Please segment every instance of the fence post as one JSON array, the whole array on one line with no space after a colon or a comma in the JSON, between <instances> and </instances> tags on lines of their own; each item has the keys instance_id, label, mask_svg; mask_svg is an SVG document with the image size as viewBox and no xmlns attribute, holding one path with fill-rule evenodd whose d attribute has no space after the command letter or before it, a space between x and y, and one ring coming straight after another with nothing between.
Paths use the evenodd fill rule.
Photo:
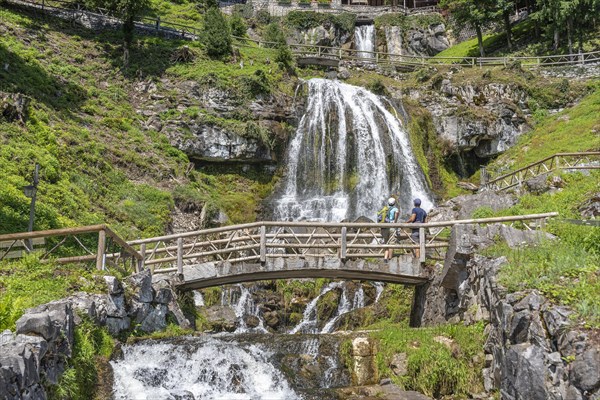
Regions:
<instances>
[{"instance_id":1,"label":"fence post","mask_svg":"<svg viewBox=\"0 0 600 400\"><path fill-rule=\"evenodd\" d=\"M96 267L98 271L100 271L104 269L104 260L106 240L106 233L104 229L102 229L98 231L98 242L96 262Z\"/></svg>"},{"instance_id":2,"label":"fence post","mask_svg":"<svg viewBox=\"0 0 600 400\"><path fill-rule=\"evenodd\" d=\"M146 244L144 243L142 243L140 247L140 252L141 258L142 259L138 260L138 267L137 265L138 270L135 272L139 272L143 271L145 262Z\"/></svg>"},{"instance_id":3,"label":"fence post","mask_svg":"<svg viewBox=\"0 0 600 400\"><path fill-rule=\"evenodd\" d=\"M159 31L160 25L160 16L158 16L156 20L155 27L156 31Z\"/></svg>"},{"instance_id":4,"label":"fence post","mask_svg":"<svg viewBox=\"0 0 600 400\"><path fill-rule=\"evenodd\" d=\"M183 274L183 239L184 238L180 237L177 240L177 268L178 274Z\"/></svg>"},{"instance_id":5,"label":"fence post","mask_svg":"<svg viewBox=\"0 0 600 400\"><path fill-rule=\"evenodd\" d=\"M266 263L266 227L267 226L263 225L260 228L260 261L262 264Z\"/></svg>"},{"instance_id":6,"label":"fence post","mask_svg":"<svg viewBox=\"0 0 600 400\"><path fill-rule=\"evenodd\" d=\"M347 251L347 226L346 228L345 226L341 228L341 241L340 245L341 245L340 255L340 259L343 261L347 260L346 259Z\"/></svg>"},{"instance_id":7,"label":"fence post","mask_svg":"<svg viewBox=\"0 0 600 400\"><path fill-rule=\"evenodd\" d=\"M481 165L483 166L480 166L480 185L481 187L485 187L487 183L488 179L488 174L487 169L485 165Z\"/></svg>"},{"instance_id":8,"label":"fence post","mask_svg":"<svg viewBox=\"0 0 600 400\"><path fill-rule=\"evenodd\" d=\"M419 262L424 264L426 256L425 251L426 253L425 240L426 242L425 233L425 228L421 227L420 229L419 227L419 243L420 253Z\"/></svg>"}]
</instances>

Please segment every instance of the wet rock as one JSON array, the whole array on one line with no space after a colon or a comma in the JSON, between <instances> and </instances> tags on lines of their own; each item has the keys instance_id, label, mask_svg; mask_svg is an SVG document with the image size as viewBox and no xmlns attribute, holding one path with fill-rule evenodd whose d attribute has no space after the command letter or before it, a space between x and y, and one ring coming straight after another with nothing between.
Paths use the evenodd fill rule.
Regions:
<instances>
[{"instance_id":1,"label":"wet rock","mask_svg":"<svg viewBox=\"0 0 600 400\"><path fill-rule=\"evenodd\" d=\"M254 328L258 327L260 323L260 319L255 315L244 315L243 320L245 321L244 322L248 328Z\"/></svg>"},{"instance_id":2,"label":"wet rock","mask_svg":"<svg viewBox=\"0 0 600 400\"><path fill-rule=\"evenodd\" d=\"M235 331L236 325L236 317L235 313L231 307L225 306L212 306L207 308L203 310L208 322L214 331L226 331L231 332Z\"/></svg>"},{"instance_id":3,"label":"wet rock","mask_svg":"<svg viewBox=\"0 0 600 400\"><path fill-rule=\"evenodd\" d=\"M140 330L147 332L151 332L160 331L165 329L167 325L166 318L168 310L167 306L163 304L158 304L152 307L147 315L143 320L140 325Z\"/></svg>"},{"instance_id":4,"label":"wet rock","mask_svg":"<svg viewBox=\"0 0 600 400\"><path fill-rule=\"evenodd\" d=\"M178 390L176 391L170 391L170 395L171 395L173 400L195 400L195 397L192 392L185 390Z\"/></svg>"}]
</instances>

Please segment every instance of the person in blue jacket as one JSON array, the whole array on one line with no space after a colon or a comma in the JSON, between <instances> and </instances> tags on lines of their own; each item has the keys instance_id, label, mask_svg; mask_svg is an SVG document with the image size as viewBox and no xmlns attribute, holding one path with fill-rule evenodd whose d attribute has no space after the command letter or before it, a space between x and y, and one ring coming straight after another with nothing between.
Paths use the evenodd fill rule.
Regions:
<instances>
[{"instance_id":1,"label":"person in blue jacket","mask_svg":"<svg viewBox=\"0 0 600 400\"><path fill-rule=\"evenodd\" d=\"M417 198L413 200L414 208L412 209L410 218L405 222L410 223L425 223L427 217L427 213L421 208L421 200ZM418 228L412 229L411 238L415 243L419 244L419 230ZM418 247L415 252L418 259L420 256L420 250Z\"/></svg>"}]
</instances>

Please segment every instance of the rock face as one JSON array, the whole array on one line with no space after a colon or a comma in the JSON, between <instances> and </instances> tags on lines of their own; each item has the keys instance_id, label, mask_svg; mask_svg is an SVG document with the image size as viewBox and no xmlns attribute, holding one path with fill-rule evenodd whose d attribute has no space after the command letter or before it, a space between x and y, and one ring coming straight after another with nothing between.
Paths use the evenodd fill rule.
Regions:
<instances>
[{"instance_id":1,"label":"rock face","mask_svg":"<svg viewBox=\"0 0 600 400\"><path fill-rule=\"evenodd\" d=\"M388 53L403 55L422 56L433 56L450 47L450 43L446 35L446 29L443 23L429 25L428 27L413 27L404 31L400 26L387 26L383 27Z\"/></svg>"},{"instance_id":2,"label":"rock face","mask_svg":"<svg viewBox=\"0 0 600 400\"><path fill-rule=\"evenodd\" d=\"M470 84L456 85L452 83L450 79L443 79L439 85L439 91L444 95L435 104L427 102L426 106L432 114L438 135L461 151L473 151L475 155L481 158L488 158L503 152L512 146L520 135L529 129L523 112L526 102L526 93L508 84L491 83L481 86L477 86Z\"/></svg>"},{"instance_id":3,"label":"rock face","mask_svg":"<svg viewBox=\"0 0 600 400\"><path fill-rule=\"evenodd\" d=\"M510 230L503 232L503 228L458 226L453 233L444 268L440 269L430 286L421 290L427 293L420 322L426 325L449 321L471 323L478 321L489 322L486 331L488 337L485 347L486 367L483 371L485 390L499 389L503 399L515 400L528 399L594 399L600 397L600 342L587 332L571 328L569 309L553 305L538 292L533 290L507 294L497 281L497 273L507 261L504 257L493 259L476 254L477 250L485 247L500 235L513 244L521 240L535 240Z\"/></svg>"},{"instance_id":4,"label":"rock face","mask_svg":"<svg viewBox=\"0 0 600 400\"><path fill-rule=\"evenodd\" d=\"M308 29L293 29L286 38L288 43L301 44L307 44L334 47L348 47L352 38L352 33L339 28L332 24L325 22L324 24Z\"/></svg>"},{"instance_id":5,"label":"rock face","mask_svg":"<svg viewBox=\"0 0 600 400\"><path fill-rule=\"evenodd\" d=\"M28 119L28 109L30 101L30 98L20 93L10 93L0 92L0 118L4 119L8 122L13 122L17 121L23 123Z\"/></svg>"},{"instance_id":6,"label":"rock face","mask_svg":"<svg viewBox=\"0 0 600 400\"><path fill-rule=\"evenodd\" d=\"M116 334L131 328L131 321L139 325L139 329L149 333L166 328L166 317L170 314L177 323L184 328L190 328L191 324L184 316L176 301L177 296L170 282L160 277L153 283L148 270L127 278L125 287L113 276L104 276L107 287L107 294L91 294L82 292L61 300L51 302L28 310L16 323L16 335L7 330L0 335L0 394L2 399L46 399L46 393L42 382L53 385L57 383L66 366L74 344L74 329L81 321L79 314L86 316L100 326L106 326L110 333Z\"/></svg>"},{"instance_id":7,"label":"rock face","mask_svg":"<svg viewBox=\"0 0 600 400\"><path fill-rule=\"evenodd\" d=\"M185 153L193 160L220 162L273 162L277 160L276 151L280 141L284 141L287 132L282 122L293 122L295 116L291 106L292 100L285 96L260 93L250 99L245 98L249 91L247 90L242 94L230 89L219 89L213 81L203 83L194 81L173 82L167 79L163 79L158 82L141 82L136 85L134 95L137 111L145 120L144 128L166 133L171 144ZM262 78L257 75L248 78L248 84L260 82Z\"/></svg>"},{"instance_id":8,"label":"rock face","mask_svg":"<svg viewBox=\"0 0 600 400\"><path fill-rule=\"evenodd\" d=\"M495 212L503 210L514 206L517 202L516 198L509 194L498 193L491 191L485 191L470 195L464 195L453 198L438 206L429 213L429 222L465 219L473 218L473 212L483 207L488 208Z\"/></svg>"}]
</instances>

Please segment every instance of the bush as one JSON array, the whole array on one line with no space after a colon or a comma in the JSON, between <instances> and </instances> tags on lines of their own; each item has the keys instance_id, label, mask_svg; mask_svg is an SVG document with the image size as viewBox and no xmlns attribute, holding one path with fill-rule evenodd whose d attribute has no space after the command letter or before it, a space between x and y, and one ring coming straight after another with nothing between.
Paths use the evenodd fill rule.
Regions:
<instances>
[{"instance_id":1,"label":"bush","mask_svg":"<svg viewBox=\"0 0 600 400\"><path fill-rule=\"evenodd\" d=\"M244 37L246 35L247 27L246 23L245 22L242 17L238 14L234 14L230 19L231 33L234 36L240 37Z\"/></svg>"},{"instance_id":2,"label":"bush","mask_svg":"<svg viewBox=\"0 0 600 400\"><path fill-rule=\"evenodd\" d=\"M334 15L319 13L312 11L291 11L285 18L285 24L290 27L295 29L306 30L312 28L328 23L345 32L353 32L355 24L356 16L350 13L342 13L338 15Z\"/></svg>"},{"instance_id":3,"label":"bush","mask_svg":"<svg viewBox=\"0 0 600 400\"><path fill-rule=\"evenodd\" d=\"M206 49L206 53L213 58L222 58L232 53L231 38L229 27L219 8L210 8L207 12L205 18L205 24L203 33Z\"/></svg>"},{"instance_id":4,"label":"bush","mask_svg":"<svg viewBox=\"0 0 600 400\"><path fill-rule=\"evenodd\" d=\"M256 22L260 25L264 25L262 26L269 24L271 21L271 16L267 10L261 9L263 10L259 10L256 14Z\"/></svg>"},{"instance_id":5,"label":"bush","mask_svg":"<svg viewBox=\"0 0 600 400\"><path fill-rule=\"evenodd\" d=\"M263 40L271 43L266 46L273 48L278 47L279 44L285 43L285 37L278 23L274 22L266 26L265 30L263 34Z\"/></svg>"},{"instance_id":6,"label":"bush","mask_svg":"<svg viewBox=\"0 0 600 400\"><path fill-rule=\"evenodd\" d=\"M378 95L384 96L388 94L386 87L380 79L376 79L376 80L367 85L367 89L374 93Z\"/></svg>"}]
</instances>

